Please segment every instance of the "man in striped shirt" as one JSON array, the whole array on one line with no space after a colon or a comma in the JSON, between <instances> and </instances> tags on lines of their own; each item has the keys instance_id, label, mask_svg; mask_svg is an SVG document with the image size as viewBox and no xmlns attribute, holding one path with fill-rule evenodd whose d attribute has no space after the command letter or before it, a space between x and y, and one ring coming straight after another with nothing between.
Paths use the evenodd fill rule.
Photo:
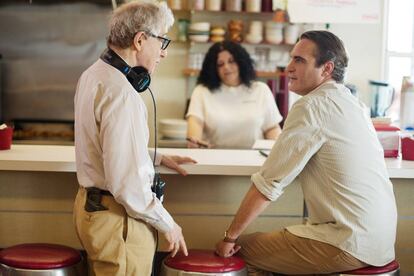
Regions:
<instances>
[{"instance_id":1,"label":"man in striped shirt","mask_svg":"<svg viewBox=\"0 0 414 276\"><path fill-rule=\"evenodd\" d=\"M216 253L227 258L239 251L248 264L249 275L267 275L271 272L286 274L317 274L330 273L360 268L368 265L381 266L390 262L395 258L394 246L396 235L397 213L392 184L389 179L383 156L383 152L370 119L364 111L365 107L343 84L348 59L343 43L336 35L326 31L311 31L303 33L291 53L291 60L286 69L289 79L289 89L302 96L294 105L289 113L283 129L268 158L258 173L252 176L253 184L243 200L233 221L225 234L225 238L216 245ZM307 224L290 226L282 230L266 233L255 233L239 237L246 228L271 202L276 200L283 192L285 187L294 181L300 182L309 214Z\"/></svg>"}]
</instances>

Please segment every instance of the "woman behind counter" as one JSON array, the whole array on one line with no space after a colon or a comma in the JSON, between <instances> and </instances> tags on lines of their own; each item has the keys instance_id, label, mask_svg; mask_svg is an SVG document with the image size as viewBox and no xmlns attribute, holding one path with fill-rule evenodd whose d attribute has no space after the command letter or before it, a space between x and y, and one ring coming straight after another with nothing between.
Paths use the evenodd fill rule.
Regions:
<instances>
[{"instance_id":1,"label":"woman behind counter","mask_svg":"<svg viewBox=\"0 0 414 276\"><path fill-rule=\"evenodd\" d=\"M257 81L252 59L244 48L235 42L225 41L213 44L206 54L196 86L192 94L188 112L186 116L188 123L188 147L201 147L200 143L207 142L207 147L222 148L251 148L256 139L276 139L281 130L278 124L282 119L274 98L269 88L265 83Z\"/></svg>"}]
</instances>

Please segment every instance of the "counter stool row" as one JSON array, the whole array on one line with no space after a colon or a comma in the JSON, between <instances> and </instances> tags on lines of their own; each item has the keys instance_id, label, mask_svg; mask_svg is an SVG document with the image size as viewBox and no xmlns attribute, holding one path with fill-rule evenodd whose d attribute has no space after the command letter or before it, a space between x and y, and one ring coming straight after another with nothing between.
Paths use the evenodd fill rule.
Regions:
<instances>
[{"instance_id":1,"label":"counter stool row","mask_svg":"<svg viewBox=\"0 0 414 276\"><path fill-rule=\"evenodd\" d=\"M65 246L53 244L38 244L23 244L10 247L0 251L0 275L7 276L80 276L87 275L80 252L72 248ZM181 275L192 276L243 276L248 275L244 261L235 255L229 258L222 258L215 255L213 251L207 250L189 250L189 254L187 257L181 254L173 258L167 256L162 265L161 276L177 276ZM384 276L399 276L399 266L398 262L394 261L382 267L375 267L371 266L360 269L338 273L337 276L363 275Z\"/></svg>"}]
</instances>

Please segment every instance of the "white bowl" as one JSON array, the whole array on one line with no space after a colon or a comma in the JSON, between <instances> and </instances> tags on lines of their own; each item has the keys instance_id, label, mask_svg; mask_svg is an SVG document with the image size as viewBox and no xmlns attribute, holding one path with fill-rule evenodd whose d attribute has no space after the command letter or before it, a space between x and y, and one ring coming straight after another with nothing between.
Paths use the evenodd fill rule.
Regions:
<instances>
[{"instance_id":1,"label":"white bowl","mask_svg":"<svg viewBox=\"0 0 414 276\"><path fill-rule=\"evenodd\" d=\"M272 21L267 21L265 24L266 29L283 29L284 26L283 23L280 23Z\"/></svg>"},{"instance_id":2,"label":"white bowl","mask_svg":"<svg viewBox=\"0 0 414 276\"><path fill-rule=\"evenodd\" d=\"M189 35L189 39L194 42L207 42L209 39L209 35Z\"/></svg>"},{"instance_id":3,"label":"white bowl","mask_svg":"<svg viewBox=\"0 0 414 276\"><path fill-rule=\"evenodd\" d=\"M189 27L190 30L199 31L209 31L210 29L210 22L195 22L190 24Z\"/></svg>"},{"instance_id":4,"label":"white bowl","mask_svg":"<svg viewBox=\"0 0 414 276\"><path fill-rule=\"evenodd\" d=\"M265 39L268 43L273 44L278 44L282 43L283 39L283 35L276 35L270 34L266 34Z\"/></svg>"},{"instance_id":5,"label":"white bowl","mask_svg":"<svg viewBox=\"0 0 414 276\"><path fill-rule=\"evenodd\" d=\"M161 121L160 119L160 124L165 125L170 125L181 126L185 126L186 128L187 124L187 121L183 119L162 119Z\"/></svg>"},{"instance_id":6,"label":"white bowl","mask_svg":"<svg viewBox=\"0 0 414 276\"><path fill-rule=\"evenodd\" d=\"M210 32L211 35L222 36L224 36L226 32L224 28L212 28Z\"/></svg>"},{"instance_id":7,"label":"white bowl","mask_svg":"<svg viewBox=\"0 0 414 276\"><path fill-rule=\"evenodd\" d=\"M245 37L245 40L247 43L256 44L260 43L263 39L264 38L260 35L247 34Z\"/></svg>"},{"instance_id":8,"label":"white bowl","mask_svg":"<svg viewBox=\"0 0 414 276\"><path fill-rule=\"evenodd\" d=\"M187 121L182 119L162 119L164 120L160 120L159 125L160 132L162 132L166 130L181 131L186 131L187 129Z\"/></svg>"},{"instance_id":9,"label":"white bowl","mask_svg":"<svg viewBox=\"0 0 414 276\"><path fill-rule=\"evenodd\" d=\"M187 135L187 131L175 130L162 130L164 131L160 131L160 133L163 137L170 138L181 139L185 139Z\"/></svg>"}]
</instances>

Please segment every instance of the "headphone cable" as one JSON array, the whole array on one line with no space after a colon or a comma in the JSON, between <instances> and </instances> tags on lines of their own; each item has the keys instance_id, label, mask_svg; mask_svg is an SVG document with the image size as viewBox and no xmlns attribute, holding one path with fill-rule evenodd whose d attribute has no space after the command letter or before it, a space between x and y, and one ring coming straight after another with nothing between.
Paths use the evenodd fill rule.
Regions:
<instances>
[{"instance_id":1,"label":"headphone cable","mask_svg":"<svg viewBox=\"0 0 414 276\"><path fill-rule=\"evenodd\" d=\"M155 164L157 152L157 133L156 116L156 104L154 96L152 91L148 86L148 89L150 92L151 97L153 102L154 116L154 156L153 161L154 173L156 169L156 168Z\"/></svg>"},{"instance_id":2,"label":"headphone cable","mask_svg":"<svg viewBox=\"0 0 414 276\"><path fill-rule=\"evenodd\" d=\"M157 152L157 133L156 114L156 104L154 96L152 91L148 86L148 89L150 92L151 97L153 102L154 116L154 155L153 160L154 174L156 174L156 168L155 163ZM158 236L158 232L156 228L154 228L156 233L155 237L156 241L155 250L153 260L152 271L152 275L155 276L155 265L156 255L158 248L159 237Z\"/></svg>"}]
</instances>

